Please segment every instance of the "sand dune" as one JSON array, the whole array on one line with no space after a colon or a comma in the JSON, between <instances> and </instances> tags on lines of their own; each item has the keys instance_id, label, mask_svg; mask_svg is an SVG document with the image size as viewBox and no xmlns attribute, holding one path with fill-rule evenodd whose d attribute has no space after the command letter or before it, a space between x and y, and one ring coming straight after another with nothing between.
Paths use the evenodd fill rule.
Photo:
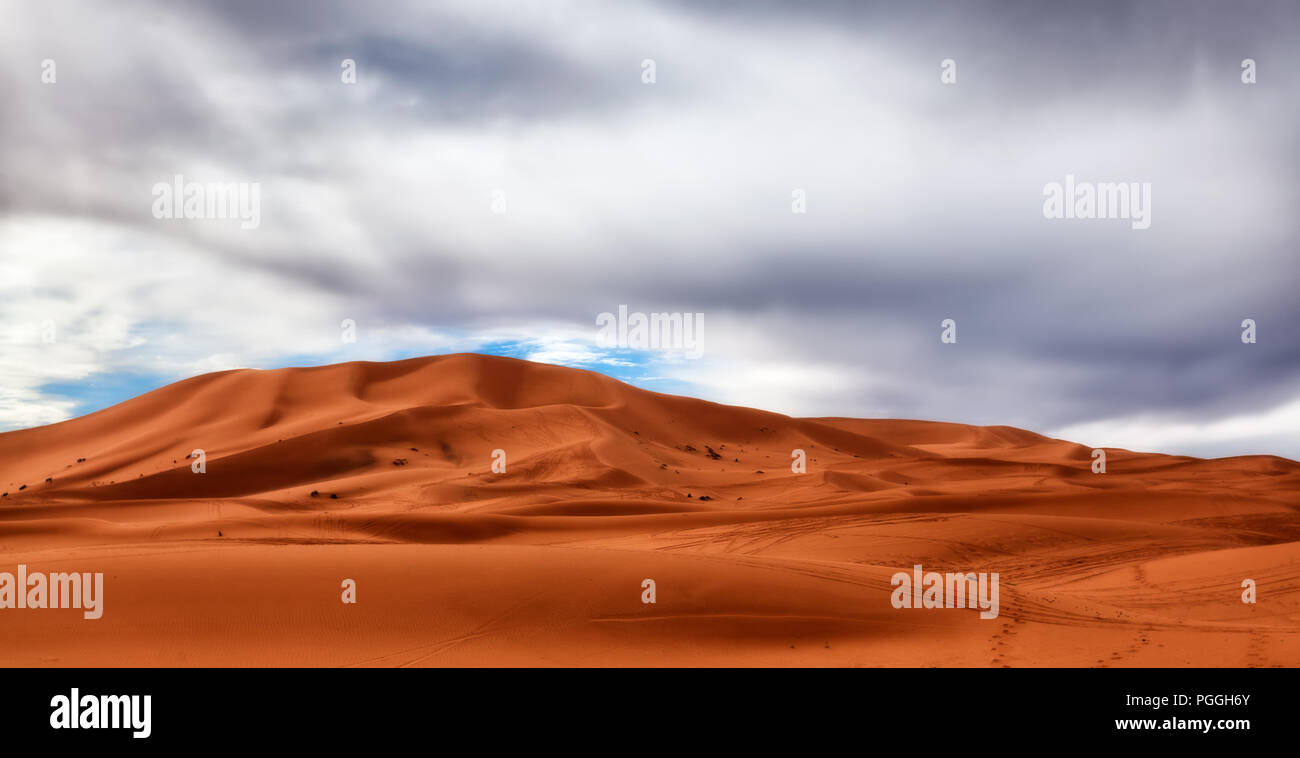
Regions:
<instances>
[{"instance_id":1,"label":"sand dune","mask_svg":"<svg viewBox=\"0 0 1300 758\"><path fill-rule=\"evenodd\" d=\"M441 665L1296 666L1300 659L1300 463L1266 455L1209 460L1108 449L1106 474L1091 473L1091 449L1018 429L903 420L805 419L644 391L591 372L496 357L453 355L394 362L216 373L182 381L83 418L0 435L0 570L104 572L104 617L89 621L74 609L0 609L0 664L12 666L187 665L437 666ZM998 572L1000 616L984 620L974 608L893 608L891 576L918 564L938 572ZM357 581L357 603L340 602L343 579ZM1241 602L1244 579L1257 582L1257 603ZM790 470L795 448L806 452L807 473ZM642 603L642 581L656 582L656 603ZM193 473L189 455L204 450L206 473ZM505 473L492 472L495 450L505 451Z\"/></svg>"}]
</instances>

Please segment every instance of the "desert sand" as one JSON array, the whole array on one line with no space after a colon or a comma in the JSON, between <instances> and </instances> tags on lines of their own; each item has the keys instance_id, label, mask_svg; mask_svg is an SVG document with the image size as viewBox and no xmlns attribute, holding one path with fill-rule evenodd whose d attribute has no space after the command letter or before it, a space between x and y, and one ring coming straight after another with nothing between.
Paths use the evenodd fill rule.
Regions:
<instances>
[{"instance_id":1,"label":"desert sand","mask_svg":"<svg viewBox=\"0 0 1300 758\"><path fill-rule=\"evenodd\" d=\"M0 609L2 666L1297 666L1300 662L1300 463L1272 456L1202 459L1107 449L1107 473L1092 473L1090 448L1021 430L920 421L799 418L641 390L595 373L498 357L451 355L392 362L214 373L182 381L93 414L0 438L0 570L104 572L103 617L89 621L76 609ZM1000 616L982 620L976 608L896 609L889 577L918 564L935 571L999 572ZM794 448L807 452L807 473L790 470ZM203 449L207 473L193 473L189 454ZM1244 579L1257 583L1257 603L1242 603ZM356 582L356 603L342 603L344 579ZM642 603L644 579L655 581L656 603ZM493 450L504 450L506 472L493 473Z\"/></svg>"}]
</instances>

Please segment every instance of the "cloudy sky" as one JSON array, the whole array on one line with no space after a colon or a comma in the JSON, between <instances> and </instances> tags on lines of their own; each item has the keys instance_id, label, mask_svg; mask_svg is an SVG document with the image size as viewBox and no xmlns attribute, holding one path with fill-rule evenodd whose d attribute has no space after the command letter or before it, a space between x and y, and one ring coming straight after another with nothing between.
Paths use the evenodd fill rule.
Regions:
<instances>
[{"instance_id":1,"label":"cloudy sky","mask_svg":"<svg viewBox=\"0 0 1300 758\"><path fill-rule=\"evenodd\" d=\"M196 373L464 351L491 352L599 370L643 387L796 414L916 418L1019 426L1089 444L1204 455L1272 453L1300 459L1300 197L1300 5L1287 2L998 3L616 2L77 2L4 2L0 22L0 430L58 422ZM1070 174L1089 182L1150 182L1151 228L1119 220L1044 219L1043 187ZM703 313L703 354L615 349L597 343L596 317L625 303L631 311ZM261 225L245 230L237 219L155 219L153 186L177 175L198 183L258 183ZM940 321L957 321L957 343L940 343ZM1256 60L1256 84L1242 83L1242 59ZM1255 319L1258 342L1243 344L1241 322ZM941 82L943 60L955 61L956 83ZM356 342L340 339L343 320L356 322ZM356 83L343 83L343 60L355 61ZM791 212L795 189L806 197L806 213Z\"/></svg>"}]
</instances>

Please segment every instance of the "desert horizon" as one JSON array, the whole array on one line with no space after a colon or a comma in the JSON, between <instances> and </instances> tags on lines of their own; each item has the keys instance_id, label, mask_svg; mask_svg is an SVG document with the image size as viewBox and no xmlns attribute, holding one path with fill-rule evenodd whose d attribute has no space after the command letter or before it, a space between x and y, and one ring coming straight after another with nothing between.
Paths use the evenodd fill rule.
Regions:
<instances>
[{"instance_id":1,"label":"desert horizon","mask_svg":"<svg viewBox=\"0 0 1300 758\"><path fill-rule=\"evenodd\" d=\"M74 607L7 607L0 581L5 666L651 666L1266 667L1300 663L1299 463L1276 455L1206 459L1105 448L1100 467L1093 448L1019 429L897 419L801 418L643 390L599 373L496 356L453 354L396 361L221 372L192 377L80 418L0 435L0 574L102 576L95 618ZM970 576L965 599L952 597L954 577Z\"/></svg>"},{"instance_id":2,"label":"desert horizon","mask_svg":"<svg viewBox=\"0 0 1300 758\"><path fill-rule=\"evenodd\" d=\"M1015 746L1222 740L1285 735L1300 644L1300 226L1295 220L1300 6L1293 0L1119 0L1059 5L1008 0L860 1L202 0L17 3L0 32L0 664L0 727L14 740L80 752L118 743L204 746L429 744L436 733L511 735L534 749L555 734L601 744L679 735L688 720L764 744L914 734L931 752L993 740ZM855 684L849 697L824 697L823 676Z\"/></svg>"}]
</instances>

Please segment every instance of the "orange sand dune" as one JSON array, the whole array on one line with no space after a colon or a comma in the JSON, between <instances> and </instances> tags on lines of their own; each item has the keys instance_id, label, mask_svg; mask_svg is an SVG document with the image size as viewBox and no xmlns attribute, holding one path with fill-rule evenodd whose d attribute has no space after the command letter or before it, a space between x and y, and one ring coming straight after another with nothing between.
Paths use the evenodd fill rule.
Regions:
<instances>
[{"instance_id":1,"label":"orange sand dune","mask_svg":"<svg viewBox=\"0 0 1300 758\"><path fill-rule=\"evenodd\" d=\"M1108 449L1107 473L1092 474L1090 448L1012 428L898 420L805 419L644 391L591 372L494 357L455 355L392 362L211 374L182 381L89 416L0 437L0 572L104 572L103 617L89 620L77 609L0 608L0 666L205 665L438 666L443 665L1296 666L1300 658L1300 463L1266 455L1207 460ZM1000 615L982 619L978 608L894 608L891 577L918 564L937 572L998 572ZM356 581L356 604L341 602L343 579ZM790 470L794 449L806 451L807 473ZM203 449L207 473L193 473L189 454ZM1245 579L1256 581L1257 603L1241 602ZM641 602L646 578L655 581L656 603ZM506 473L493 473L494 450L504 450Z\"/></svg>"}]
</instances>

